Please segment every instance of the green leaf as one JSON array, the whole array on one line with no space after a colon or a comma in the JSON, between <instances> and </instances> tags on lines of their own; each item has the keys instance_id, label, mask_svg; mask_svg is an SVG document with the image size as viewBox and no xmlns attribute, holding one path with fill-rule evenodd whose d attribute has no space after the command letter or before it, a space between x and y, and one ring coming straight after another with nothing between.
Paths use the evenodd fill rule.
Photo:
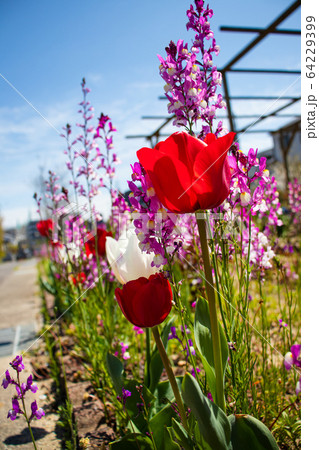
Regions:
<instances>
[{"instance_id":1,"label":"green leaf","mask_svg":"<svg viewBox=\"0 0 319 450\"><path fill-rule=\"evenodd\" d=\"M160 379L163 369L163 365L161 357L157 349L151 356L150 361L149 373L150 379L150 383L149 388L151 392L154 392Z\"/></svg>"},{"instance_id":2,"label":"green leaf","mask_svg":"<svg viewBox=\"0 0 319 450\"><path fill-rule=\"evenodd\" d=\"M40 285L42 289L43 289L54 296L57 294L56 289L45 280L44 280L41 278L39 278Z\"/></svg>"},{"instance_id":3,"label":"green leaf","mask_svg":"<svg viewBox=\"0 0 319 450\"><path fill-rule=\"evenodd\" d=\"M151 392L154 392L157 386L163 371L163 365L161 357L157 348L157 346L151 355L149 371L150 379L150 384L148 387ZM174 321L174 316L165 324L161 333L161 337L163 344L166 350L167 345L169 332L172 325Z\"/></svg>"},{"instance_id":4,"label":"green leaf","mask_svg":"<svg viewBox=\"0 0 319 450\"><path fill-rule=\"evenodd\" d=\"M228 419L231 426L231 442L234 450L246 450L249 448L256 450L277 450L279 449L273 436L268 428L260 421L249 415L232 415L228 417Z\"/></svg>"},{"instance_id":5,"label":"green leaf","mask_svg":"<svg viewBox=\"0 0 319 450\"><path fill-rule=\"evenodd\" d=\"M162 448L165 450L180 450L180 446L173 440L173 437L172 432L170 428L164 428L163 439L163 445L162 447L158 447L158 449Z\"/></svg>"},{"instance_id":6,"label":"green leaf","mask_svg":"<svg viewBox=\"0 0 319 450\"><path fill-rule=\"evenodd\" d=\"M174 432L176 439L182 447L186 450L193 450L193 444L191 439L182 425L173 418L172 421L172 428Z\"/></svg>"},{"instance_id":7,"label":"green leaf","mask_svg":"<svg viewBox=\"0 0 319 450\"><path fill-rule=\"evenodd\" d=\"M153 433L153 437L155 442L158 449L165 448L163 447L164 441L164 436L163 431L166 427L171 425L172 418L175 413L171 405L166 405L162 410L152 417L149 423L150 428Z\"/></svg>"},{"instance_id":8,"label":"green leaf","mask_svg":"<svg viewBox=\"0 0 319 450\"><path fill-rule=\"evenodd\" d=\"M150 438L141 434L135 433L130 433L125 436L119 440L113 442L109 444L110 448L116 450L125 450L130 449L135 450L133 449L142 450L153 450L154 448L152 442Z\"/></svg>"},{"instance_id":9,"label":"green leaf","mask_svg":"<svg viewBox=\"0 0 319 450\"><path fill-rule=\"evenodd\" d=\"M209 445L205 439L204 438L199 429L198 423L197 422L194 428L194 434L196 442L197 445L200 450L212 450L213 447Z\"/></svg>"},{"instance_id":10,"label":"green leaf","mask_svg":"<svg viewBox=\"0 0 319 450\"><path fill-rule=\"evenodd\" d=\"M199 297L196 304L194 327L194 332L196 345L204 367L208 382L213 398L216 399L216 383L213 349L211 328L208 302L203 297ZM221 353L223 372L225 376L228 358L228 345L223 328L219 322L219 331L221 347Z\"/></svg>"},{"instance_id":11,"label":"green leaf","mask_svg":"<svg viewBox=\"0 0 319 450\"><path fill-rule=\"evenodd\" d=\"M136 405L142 403L142 396L146 405L149 405L153 402L154 398L153 394L148 390L146 386L143 386L141 396L136 387L139 387L139 382L133 379L124 379L124 388L130 391L131 395L126 399L125 408L131 420L140 432L147 431L147 423L144 417L143 410L141 411Z\"/></svg>"},{"instance_id":12,"label":"green leaf","mask_svg":"<svg viewBox=\"0 0 319 450\"><path fill-rule=\"evenodd\" d=\"M123 379L124 367L121 361L115 356L110 353L108 353L106 357L106 363L108 371L113 383L114 388L117 394L121 396L122 394L123 383Z\"/></svg>"},{"instance_id":13,"label":"green leaf","mask_svg":"<svg viewBox=\"0 0 319 450\"><path fill-rule=\"evenodd\" d=\"M175 400L175 396L171 387L170 383L167 379L166 381L160 382L157 387L154 393L156 400L155 399L155 404L157 411L162 409L164 403L170 402L174 402ZM179 376L180 377L176 377L176 381L179 388L180 389L181 389L182 381L183 378Z\"/></svg>"},{"instance_id":14,"label":"green leaf","mask_svg":"<svg viewBox=\"0 0 319 450\"><path fill-rule=\"evenodd\" d=\"M190 408L196 419L200 433L209 445L213 446L214 450L229 450L230 438L230 425L226 415L224 413L219 407L204 396L196 380L188 373L185 374L182 386L182 395L185 402Z\"/></svg>"}]
</instances>

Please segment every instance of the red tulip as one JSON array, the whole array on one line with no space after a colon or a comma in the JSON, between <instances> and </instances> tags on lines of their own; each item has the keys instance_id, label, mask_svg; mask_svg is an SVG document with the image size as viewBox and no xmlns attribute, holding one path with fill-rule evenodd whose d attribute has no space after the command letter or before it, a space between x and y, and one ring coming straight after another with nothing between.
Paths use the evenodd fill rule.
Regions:
<instances>
[{"instance_id":1,"label":"red tulip","mask_svg":"<svg viewBox=\"0 0 319 450\"><path fill-rule=\"evenodd\" d=\"M42 220L37 223L36 227L41 236L50 237L53 227L53 223L52 219L48 219L46 220Z\"/></svg>"},{"instance_id":2,"label":"red tulip","mask_svg":"<svg viewBox=\"0 0 319 450\"><path fill-rule=\"evenodd\" d=\"M122 289L118 287L115 291L115 295L119 305L125 317L134 325L142 328L147 327L153 327L163 322L170 312L172 305L172 291L168 280L164 277L162 273L157 273L147 278L143 277L130 281L123 285Z\"/></svg>"},{"instance_id":3,"label":"red tulip","mask_svg":"<svg viewBox=\"0 0 319 450\"><path fill-rule=\"evenodd\" d=\"M137 157L149 176L159 199L164 206L169 210L176 213L183 213L194 212L200 209L210 209L218 206L228 197L231 174L228 162L227 153L236 134L232 132L218 139L214 134L208 134L203 142L185 132L176 132L164 141L158 143L154 149L142 148L137 153Z\"/></svg>"},{"instance_id":4,"label":"red tulip","mask_svg":"<svg viewBox=\"0 0 319 450\"><path fill-rule=\"evenodd\" d=\"M106 237L108 236L112 237L112 233L107 231L102 228L97 228L97 245L98 255L102 257L106 256ZM90 254L96 255L95 240L95 236L93 236L85 242L85 247L86 253L89 257Z\"/></svg>"}]
</instances>

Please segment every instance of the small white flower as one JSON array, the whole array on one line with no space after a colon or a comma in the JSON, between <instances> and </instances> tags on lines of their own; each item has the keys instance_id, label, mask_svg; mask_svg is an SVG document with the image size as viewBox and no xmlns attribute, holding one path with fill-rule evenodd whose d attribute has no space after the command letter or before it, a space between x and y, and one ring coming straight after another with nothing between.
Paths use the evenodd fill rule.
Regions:
<instances>
[{"instance_id":1,"label":"small white flower","mask_svg":"<svg viewBox=\"0 0 319 450\"><path fill-rule=\"evenodd\" d=\"M188 91L188 96L192 97L197 95L197 89L195 88L190 88Z\"/></svg>"},{"instance_id":2,"label":"small white flower","mask_svg":"<svg viewBox=\"0 0 319 450\"><path fill-rule=\"evenodd\" d=\"M250 204L251 199L251 195L247 192L242 192L240 195L240 200L241 206L245 207L246 206Z\"/></svg>"},{"instance_id":3,"label":"small white flower","mask_svg":"<svg viewBox=\"0 0 319 450\"><path fill-rule=\"evenodd\" d=\"M176 69L173 67L171 67L167 69L167 71L168 75L172 76L173 75L176 73Z\"/></svg>"}]
</instances>

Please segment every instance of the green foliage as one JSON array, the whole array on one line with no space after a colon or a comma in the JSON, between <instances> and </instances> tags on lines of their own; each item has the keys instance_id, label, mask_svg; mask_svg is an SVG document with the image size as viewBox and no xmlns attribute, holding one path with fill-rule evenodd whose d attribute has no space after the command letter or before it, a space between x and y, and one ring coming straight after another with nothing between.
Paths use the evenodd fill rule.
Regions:
<instances>
[{"instance_id":1,"label":"green foliage","mask_svg":"<svg viewBox=\"0 0 319 450\"><path fill-rule=\"evenodd\" d=\"M110 353L108 353L106 358L106 362L109 374L112 380L114 388L117 394L118 395L122 395L124 366L121 361L115 356Z\"/></svg>"},{"instance_id":2,"label":"green foliage","mask_svg":"<svg viewBox=\"0 0 319 450\"><path fill-rule=\"evenodd\" d=\"M58 295L57 294L55 287L49 283L49 282L45 280L40 277L39 279L40 287L40 288L45 290L45 291L54 296Z\"/></svg>"},{"instance_id":3,"label":"green foliage","mask_svg":"<svg viewBox=\"0 0 319 450\"><path fill-rule=\"evenodd\" d=\"M148 437L138 433L130 433L118 440L110 443L110 448L116 450L126 450L130 449L135 450L133 449L140 450L154 450L154 448L151 439Z\"/></svg>"},{"instance_id":4,"label":"green foliage","mask_svg":"<svg viewBox=\"0 0 319 450\"><path fill-rule=\"evenodd\" d=\"M161 447L165 450L179 450L180 448L180 447L174 440L174 436L170 428L164 428L164 436L163 447Z\"/></svg>"},{"instance_id":5,"label":"green foliage","mask_svg":"<svg viewBox=\"0 0 319 450\"><path fill-rule=\"evenodd\" d=\"M167 445L166 439L170 439L170 433L163 433L163 431L168 429L166 427L170 426L173 415L175 414L173 408L169 405L168 405L162 409L155 415L152 418L149 422L149 426L152 433L153 433L153 437L157 448L159 449L166 448L165 445Z\"/></svg>"},{"instance_id":6,"label":"green foliage","mask_svg":"<svg viewBox=\"0 0 319 450\"><path fill-rule=\"evenodd\" d=\"M77 432L74 424L73 415L73 408L72 403L67 399L64 404L59 406L58 410L60 419L57 424L63 428L63 437L64 445L66 449L73 449L77 448Z\"/></svg>"},{"instance_id":7,"label":"green foliage","mask_svg":"<svg viewBox=\"0 0 319 450\"><path fill-rule=\"evenodd\" d=\"M150 365L149 369L149 373L150 385L148 386L150 391L154 392L157 386L161 376L163 369L163 363L157 348L156 346L151 355ZM173 316L169 321L165 324L161 333L161 337L163 344L166 350L167 345L169 332L174 320Z\"/></svg>"},{"instance_id":8,"label":"green foliage","mask_svg":"<svg viewBox=\"0 0 319 450\"><path fill-rule=\"evenodd\" d=\"M170 384L168 380L161 382L158 384L156 389L154 393L155 399L154 406L154 410L157 412L161 409L163 408L163 404L167 404L167 402L171 403L174 402L174 394ZM181 387L183 378L181 377L176 377L176 381L179 388L181 391Z\"/></svg>"},{"instance_id":9,"label":"green foliage","mask_svg":"<svg viewBox=\"0 0 319 450\"><path fill-rule=\"evenodd\" d=\"M189 373L185 374L182 386L182 393L184 401L190 408L197 421L198 428L202 436L211 447L217 450L229 450L230 438L230 426L227 417L219 407L204 396L197 382Z\"/></svg>"},{"instance_id":10,"label":"green foliage","mask_svg":"<svg viewBox=\"0 0 319 450\"><path fill-rule=\"evenodd\" d=\"M191 439L186 431L182 425L174 419L172 419L171 435L173 432L175 436L175 440L180 444L180 446L186 450L192 450L193 448L193 444Z\"/></svg>"},{"instance_id":11,"label":"green foliage","mask_svg":"<svg viewBox=\"0 0 319 450\"><path fill-rule=\"evenodd\" d=\"M232 450L246 450L251 447L255 450L277 450L279 449L274 438L268 428L260 421L248 415L232 415L228 418L231 425L231 434Z\"/></svg>"},{"instance_id":12,"label":"green foliage","mask_svg":"<svg viewBox=\"0 0 319 450\"><path fill-rule=\"evenodd\" d=\"M208 302L200 296L196 303L194 326L195 341L204 367L208 382L213 398L216 398L215 371L214 368L214 359L212 343L212 337ZM228 344L222 327L219 323L219 330L221 346L223 371L224 375L226 370L228 357Z\"/></svg>"},{"instance_id":13,"label":"green foliage","mask_svg":"<svg viewBox=\"0 0 319 450\"><path fill-rule=\"evenodd\" d=\"M137 430L143 432L147 431L148 424L147 419L143 413L143 408L139 409L138 404L144 404L147 408L153 402L154 398L152 394L147 388L146 386L141 385L141 392L138 391L139 384L137 380L127 379L123 381L124 389L131 391L131 396L127 398L125 405L125 409L127 414Z\"/></svg>"}]
</instances>

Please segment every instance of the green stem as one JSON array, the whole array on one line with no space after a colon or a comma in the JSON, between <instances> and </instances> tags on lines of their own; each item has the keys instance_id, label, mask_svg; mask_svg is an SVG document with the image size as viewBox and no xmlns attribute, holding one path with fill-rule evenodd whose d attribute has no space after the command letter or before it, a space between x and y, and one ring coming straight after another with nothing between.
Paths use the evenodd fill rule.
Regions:
<instances>
[{"instance_id":1,"label":"green stem","mask_svg":"<svg viewBox=\"0 0 319 450\"><path fill-rule=\"evenodd\" d=\"M227 342L230 342L231 340L229 335L225 317L223 310L221 299L218 277L217 257L216 257L214 241L213 242L214 247L213 252L213 263L214 269L216 276L215 275L216 283L216 287L218 296L218 300L222 318L222 320L226 336ZM235 377L234 368L233 355L232 350L230 350L229 355L230 355L232 382L234 388L236 385L236 381ZM210 233L211 235L211 231L210 229Z\"/></svg>"},{"instance_id":2,"label":"green stem","mask_svg":"<svg viewBox=\"0 0 319 450\"><path fill-rule=\"evenodd\" d=\"M166 371L176 400L180 415L183 426L187 432L188 429L187 419L183 403L175 377L164 346L160 336L159 331L157 326L152 328L153 335L159 352L164 366Z\"/></svg>"},{"instance_id":3,"label":"green stem","mask_svg":"<svg viewBox=\"0 0 319 450\"><path fill-rule=\"evenodd\" d=\"M146 328L146 375L146 384L149 388L150 384L150 363L151 359L150 342L150 329L148 328Z\"/></svg>"},{"instance_id":4,"label":"green stem","mask_svg":"<svg viewBox=\"0 0 319 450\"><path fill-rule=\"evenodd\" d=\"M32 429L30 425L30 423L28 419L27 418L27 422L30 434L34 447L35 450L37 450L37 448L33 434Z\"/></svg>"},{"instance_id":5,"label":"green stem","mask_svg":"<svg viewBox=\"0 0 319 450\"><path fill-rule=\"evenodd\" d=\"M218 320L217 311L217 305L213 282L212 271L207 240L205 216L200 212L203 218L197 217L197 221L204 265L205 278L206 290L209 307L210 320L211 326L214 359L216 382L216 402L221 409L225 412L224 384L223 379L223 372L221 354L221 349Z\"/></svg>"},{"instance_id":6,"label":"green stem","mask_svg":"<svg viewBox=\"0 0 319 450\"><path fill-rule=\"evenodd\" d=\"M189 343L187 337L186 330L186 326L184 318L184 314L179 297L179 294L175 277L172 265L172 260L167 252L165 247L165 255L167 259L169 266L169 270L171 274L173 282L172 284L175 302L178 309L178 310L182 325L182 329L183 329L189 358L193 367L195 378L200 386L200 382L196 368L195 360L193 355L190 349Z\"/></svg>"}]
</instances>

